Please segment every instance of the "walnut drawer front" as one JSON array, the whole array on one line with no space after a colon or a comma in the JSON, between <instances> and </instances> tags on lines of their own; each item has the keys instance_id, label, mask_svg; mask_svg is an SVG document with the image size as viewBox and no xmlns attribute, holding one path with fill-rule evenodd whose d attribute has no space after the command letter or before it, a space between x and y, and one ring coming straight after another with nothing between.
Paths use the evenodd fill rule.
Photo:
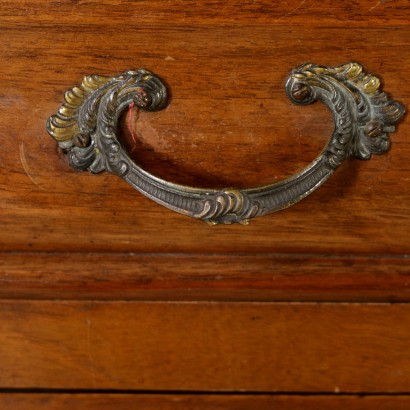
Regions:
<instances>
[{"instance_id":1,"label":"walnut drawer front","mask_svg":"<svg viewBox=\"0 0 410 410\"><path fill-rule=\"evenodd\" d=\"M76 85L85 74L116 75L128 69L143 67L154 70L172 89L171 103L166 110L132 116L128 109L121 118L121 136L134 144L133 159L149 172L176 183L214 188L255 186L275 182L294 174L319 154L332 132L331 114L320 103L298 108L288 102L283 85L291 69L307 61L332 66L355 60L382 79L382 88L406 107L409 96L409 8L406 1L337 3L330 1L213 1L209 2L157 1L44 2L31 0L0 3L0 132L2 144L0 155L0 409L201 409L368 409L408 409L410 388L409 340L410 170L409 122L405 117L391 136L391 151L368 161L349 160L319 189L292 208L252 221L250 225L211 226L162 209L113 175L73 172L45 130L46 119L59 107L63 91Z\"/></svg>"}]
</instances>

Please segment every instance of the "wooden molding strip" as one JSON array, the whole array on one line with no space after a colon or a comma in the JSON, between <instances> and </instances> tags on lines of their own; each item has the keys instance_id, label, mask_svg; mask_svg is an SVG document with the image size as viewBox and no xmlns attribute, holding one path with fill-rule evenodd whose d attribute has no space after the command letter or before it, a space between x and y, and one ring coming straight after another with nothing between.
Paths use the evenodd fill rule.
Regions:
<instances>
[{"instance_id":1,"label":"wooden molding strip","mask_svg":"<svg viewBox=\"0 0 410 410\"><path fill-rule=\"evenodd\" d=\"M302 409L307 410L329 409L340 410L392 410L407 410L410 406L410 396L362 396L314 395L310 396L300 395L218 395L180 395L176 394L168 395L142 394L106 394L97 393L93 394L0 394L0 407L4 410L42 410L46 408L50 410L76 410L80 409L95 410L135 410L186 410L247 410L252 409L265 410L298 410Z\"/></svg>"},{"instance_id":2,"label":"wooden molding strip","mask_svg":"<svg viewBox=\"0 0 410 410\"><path fill-rule=\"evenodd\" d=\"M232 255L170 254L142 254L10 253L0 255L0 299L84 299L107 300L180 300L275 301L371 301L410 302L410 264L408 258L393 256L376 257L360 256L282 255Z\"/></svg>"}]
</instances>

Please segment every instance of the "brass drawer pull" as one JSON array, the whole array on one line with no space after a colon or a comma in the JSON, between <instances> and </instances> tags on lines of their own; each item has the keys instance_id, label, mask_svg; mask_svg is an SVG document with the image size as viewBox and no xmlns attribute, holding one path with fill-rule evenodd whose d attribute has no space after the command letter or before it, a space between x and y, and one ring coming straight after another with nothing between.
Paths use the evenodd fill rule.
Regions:
<instances>
[{"instance_id":1,"label":"brass drawer pull","mask_svg":"<svg viewBox=\"0 0 410 410\"><path fill-rule=\"evenodd\" d=\"M92 75L84 77L82 84L66 92L65 101L57 113L48 119L47 130L65 152L73 169L98 173L105 170L119 176L143 194L162 205L182 214L201 219L213 224L247 223L252 218L281 210L298 202L316 189L348 158L370 159L373 154L384 154L389 148L389 133L395 130L394 124L404 115L404 107L398 103L388 99L387 95L379 90L380 82L377 77L363 72L361 65L354 62L335 67L323 67L308 63L293 70L287 80L285 88L288 96L293 103L305 105L320 99L332 112L335 124L333 134L321 154L311 163L294 176L270 185L247 189L202 189L175 184L155 177L134 163L116 137L118 120L123 110L134 104L142 110L152 111L161 109L168 103L167 90L162 81L154 74L144 69L129 71L111 78Z\"/></svg>"}]
</instances>

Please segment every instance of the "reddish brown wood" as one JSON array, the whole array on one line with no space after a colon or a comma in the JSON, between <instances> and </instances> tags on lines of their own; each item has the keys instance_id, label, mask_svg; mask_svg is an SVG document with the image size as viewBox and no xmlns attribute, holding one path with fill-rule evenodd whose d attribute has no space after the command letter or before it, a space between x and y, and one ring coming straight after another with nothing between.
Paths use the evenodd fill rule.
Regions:
<instances>
[{"instance_id":1,"label":"reddish brown wood","mask_svg":"<svg viewBox=\"0 0 410 410\"><path fill-rule=\"evenodd\" d=\"M45 131L45 121L61 104L63 91L77 83L85 73L115 74L131 67L146 66L161 75L172 87L173 98L169 109L159 113L142 115L137 129L143 149L138 160L152 172L179 182L216 186L248 186L276 181L295 172L316 157L328 139L332 128L331 116L322 105L295 108L286 98L282 87L290 69L308 60L331 65L359 59L369 71L382 76L387 91L403 103L410 97L407 74L410 70L408 37L409 33L401 3L379 5L367 13L368 17L383 16L383 23L330 27L336 19L349 19L353 13L364 16L365 7L357 4L347 7L330 4L287 2L277 8L246 6L237 15L247 23L232 21L233 2L218 8L218 13L198 4L190 9L180 2L170 6L167 2L139 3L138 7L92 4L54 6L47 8L35 1L14 6L4 2L0 33L1 55L8 62L0 67L2 85L0 133L4 135L0 157L0 218L1 222L0 249L10 251L176 252L225 253L236 252L409 254L409 215L410 191L404 188L409 180L409 124L405 121L394 136L392 152L367 162L352 160L345 164L328 183L306 200L290 209L254 222L248 227L237 226L213 228L168 211L144 198L116 177L73 172L57 154L55 144ZM304 25L288 25L286 14L295 19ZM246 17L254 14L256 20L250 23ZM188 12L191 18L181 22ZM100 19L105 12L110 18Z\"/></svg>"},{"instance_id":2,"label":"reddish brown wood","mask_svg":"<svg viewBox=\"0 0 410 410\"><path fill-rule=\"evenodd\" d=\"M241 25L245 23L255 25L296 25L354 27L366 27L366 23L371 22L375 25L385 27L407 26L408 3L404 0L397 0L393 2L369 0L354 1L347 3L336 3L330 0L318 1L294 0L275 3L268 0L233 0L223 1L213 0L202 3L193 1L175 0L171 2L164 2L160 0L147 0L139 1L137 6L128 1L121 2L113 0L79 2L74 4L69 1L52 2L46 9L39 0L23 0L11 1L2 1L3 21L18 24L58 24L62 27L72 27L73 20L82 28L100 26L102 18L106 26L121 22L129 22L130 27L135 21L165 27L174 24L194 25L223 24Z\"/></svg>"},{"instance_id":3,"label":"reddish brown wood","mask_svg":"<svg viewBox=\"0 0 410 410\"><path fill-rule=\"evenodd\" d=\"M410 404L410 398L406 396L351 396L347 397L333 396L289 396L281 395L277 396L261 395L228 395L224 396L210 395L170 395L94 394L15 394L1 394L0 399L1 410L44 410L76 410L80 409L95 410L136 410L194 410L247 410L251 409L266 410L298 410L302 408L306 410L332 409L337 410L392 410L407 410Z\"/></svg>"},{"instance_id":4,"label":"reddish brown wood","mask_svg":"<svg viewBox=\"0 0 410 410\"><path fill-rule=\"evenodd\" d=\"M334 301L410 301L410 273L408 258L377 257L302 255L241 255L115 254L1 254L0 263L0 298L72 299L129 300L229 300Z\"/></svg>"},{"instance_id":5,"label":"reddish brown wood","mask_svg":"<svg viewBox=\"0 0 410 410\"><path fill-rule=\"evenodd\" d=\"M172 87L172 101L167 111L141 115L134 128L139 138L135 160L157 175L181 183L209 186L247 186L269 183L291 175L317 156L333 130L330 115L323 106L295 107L288 102L282 88L290 69L306 61L332 66L355 59L383 80L385 90L402 103L409 101L409 8L406 0L391 2L371 0L347 2L291 0L287 2L215 0L200 2L176 0L57 2L6 0L0 7L0 268L0 389L105 389L290 392L328 392L330 396L242 396L28 395L0 394L0 409L134 408L138 396L140 408L174 409L325 408L407 409L408 397L338 397L333 392L408 393L410 384L409 305L257 303L251 301L409 301L410 212L409 121L404 121L393 136L392 151L368 162L350 160L312 196L288 210L254 222L249 226L210 227L166 210L138 194L116 177L72 172L45 131L45 121L61 104L63 91L78 83L85 73L113 75L127 69L144 66L160 74ZM136 300L227 300L233 303L141 303ZM23 298L50 299L54 301L15 301Z\"/></svg>"},{"instance_id":6,"label":"reddish brown wood","mask_svg":"<svg viewBox=\"0 0 410 410\"><path fill-rule=\"evenodd\" d=\"M180 303L24 301L1 301L0 309L0 386L7 388L105 389L211 391L328 392L407 392L410 384L410 306L405 304L319 304L281 303Z\"/></svg>"}]
</instances>

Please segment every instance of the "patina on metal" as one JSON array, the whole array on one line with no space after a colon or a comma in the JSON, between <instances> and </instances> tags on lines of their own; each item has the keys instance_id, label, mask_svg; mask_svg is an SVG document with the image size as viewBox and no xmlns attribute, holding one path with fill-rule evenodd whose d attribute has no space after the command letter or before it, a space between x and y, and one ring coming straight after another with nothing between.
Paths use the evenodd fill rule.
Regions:
<instances>
[{"instance_id":1,"label":"patina on metal","mask_svg":"<svg viewBox=\"0 0 410 410\"><path fill-rule=\"evenodd\" d=\"M164 84L156 75L145 69L133 70L112 78L93 75L84 77L82 84L66 92L65 101L56 114L48 119L47 130L67 155L71 166L77 170L87 170L93 173L107 171L122 178L143 194L160 204L177 212L215 224L247 223L252 218L281 210L295 204L319 187L348 158L370 159L373 154L384 154L389 148L389 133L395 131L395 125L404 114L404 106L390 99L380 89L380 82L377 77L364 73L361 65L355 62L336 67L324 67L309 63L302 65L291 72L285 87L288 97L296 104L304 105L320 100L331 110L335 124L333 134L321 154L311 163L294 176L270 185L246 189L229 188L220 190L189 187L169 182L150 174L135 163L122 146L117 136L118 121L121 113L133 103L142 110L153 111L163 109L168 103L167 90Z\"/></svg>"}]
</instances>

